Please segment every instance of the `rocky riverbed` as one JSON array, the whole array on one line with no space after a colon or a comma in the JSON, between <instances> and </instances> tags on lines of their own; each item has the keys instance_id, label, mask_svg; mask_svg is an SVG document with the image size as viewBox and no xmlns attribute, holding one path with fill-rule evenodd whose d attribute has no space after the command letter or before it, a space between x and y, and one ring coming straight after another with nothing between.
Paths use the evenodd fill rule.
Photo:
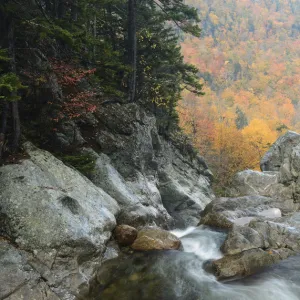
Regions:
<instances>
[{"instance_id":1,"label":"rocky riverbed","mask_svg":"<svg viewBox=\"0 0 300 300\"><path fill-rule=\"evenodd\" d=\"M300 135L289 131L276 142L262 160L262 172L248 170L237 174L228 198L215 198L210 185L212 176L203 159L174 141L167 140L158 134L153 116L147 114L136 105L130 104L120 109L103 110L100 117L89 121L95 132L94 140L100 148L85 146L83 132L77 127L78 140L83 142L82 153L87 153L95 159L94 169L89 179L48 152L39 148L28 142L24 143L25 158L16 164L5 165L0 168L0 299L23 300L124 299L256 299L260 284L273 287L269 280L240 281L241 279L265 270L283 260L275 269L281 270L286 261L288 266L287 275L292 273L291 261L300 251L299 177L300 171ZM298 283L293 277L292 284L280 279L275 282L285 286L290 297L277 299L299 299ZM57 134L62 148L68 143L68 129ZM173 228L185 228L194 226L186 232L179 231L169 232ZM217 280L236 280L240 283L223 284ZM249 283L252 288L242 290Z\"/></svg>"}]
</instances>

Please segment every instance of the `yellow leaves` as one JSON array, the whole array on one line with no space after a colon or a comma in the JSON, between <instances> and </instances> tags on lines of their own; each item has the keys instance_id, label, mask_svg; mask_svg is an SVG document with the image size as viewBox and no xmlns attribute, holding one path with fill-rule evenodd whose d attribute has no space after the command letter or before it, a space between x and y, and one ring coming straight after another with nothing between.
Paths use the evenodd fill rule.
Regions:
<instances>
[{"instance_id":1,"label":"yellow leaves","mask_svg":"<svg viewBox=\"0 0 300 300\"><path fill-rule=\"evenodd\" d=\"M267 123L267 122L261 119L255 119L251 121L249 125L242 130L242 134L246 139L249 144L251 150L256 153L256 157L257 165L263 155L276 140L277 139L277 135L276 131L272 130Z\"/></svg>"},{"instance_id":2,"label":"yellow leaves","mask_svg":"<svg viewBox=\"0 0 300 300\"><path fill-rule=\"evenodd\" d=\"M214 25L218 25L219 23L219 19L214 13L210 13L209 16L211 20Z\"/></svg>"}]
</instances>

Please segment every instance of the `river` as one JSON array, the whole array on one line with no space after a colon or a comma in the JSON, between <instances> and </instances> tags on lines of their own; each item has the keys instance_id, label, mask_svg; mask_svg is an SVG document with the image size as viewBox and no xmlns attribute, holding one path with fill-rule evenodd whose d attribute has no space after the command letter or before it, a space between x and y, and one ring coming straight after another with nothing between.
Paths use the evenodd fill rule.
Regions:
<instances>
[{"instance_id":1,"label":"river","mask_svg":"<svg viewBox=\"0 0 300 300\"><path fill-rule=\"evenodd\" d=\"M203 227L197 227L184 230L175 230L171 232L181 239L184 248L184 252L176 251L158 251L146 253L136 253L107 262L98 276L98 282L88 300L191 300L288 300L300 300L300 257L293 257L250 277L228 282L220 282L211 274L205 271L207 261L221 258L222 254L219 249L226 237L226 232L216 231Z\"/></svg>"}]
</instances>

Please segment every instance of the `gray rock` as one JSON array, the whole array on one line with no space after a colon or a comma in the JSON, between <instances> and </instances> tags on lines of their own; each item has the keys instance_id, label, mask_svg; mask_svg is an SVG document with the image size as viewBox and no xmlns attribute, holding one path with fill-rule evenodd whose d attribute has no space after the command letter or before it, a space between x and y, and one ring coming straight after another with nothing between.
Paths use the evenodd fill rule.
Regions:
<instances>
[{"instance_id":1,"label":"gray rock","mask_svg":"<svg viewBox=\"0 0 300 300\"><path fill-rule=\"evenodd\" d=\"M250 170L246 170L236 174L233 180L232 186L229 190L229 195L233 197L237 197L253 195L258 195L262 196L271 197L274 201L278 202L278 206L282 211L284 213L289 213L294 211L298 209L299 205L295 204L294 197L295 192L295 188L294 184L287 185L280 183L281 177L281 172L270 172L272 171L261 172Z\"/></svg>"},{"instance_id":2,"label":"gray rock","mask_svg":"<svg viewBox=\"0 0 300 300\"><path fill-rule=\"evenodd\" d=\"M183 227L195 225L199 222L199 214L214 197L211 189L210 182L212 175L203 159L197 155L175 135L168 140L158 134L155 116L145 112L140 106L131 103L122 105L116 104L104 107L97 114L97 118L102 125L95 138L96 143L100 146L101 152L98 157L92 181L117 200L122 209L118 217L118 223L123 223L135 226L142 226L150 224L166 227L170 226Z\"/></svg>"},{"instance_id":3,"label":"gray rock","mask_svg":"<svg viewBox=\"0 0 300 300\"><path fill-rule=\"evenodd\" d=\"M160 194L157 188L157 183L154 176L144 176L141 172L136 172L136 177L134 178L125 180L122 175L118 172L112 164L110 158L104 154L92 153L97 158L91 180L117 201L121 209L121 211L118 217L118 223L131 225L135 227L153 224L160 226L166 227L170 224L172 219L164 207L162 203ZM92 150L85 150L90 152Z\"/></svg>"},{"instance_id":4,"label":"gray rock","mask_svg":"<svg viewBox=\"0 0 300 300\"><path fill-rule=\"evenodd\" d=\"M0 283L1 281L0 289L0 299L13 300L58 300L60 299L56 294L52 292L48 285L44 282L40 275L32 268L23 254L13 246L6 241L0 240Z\"/></svg>"},{"instance_id":5,"label":"gray rock","mask_svg":"<svg viewBox=\"0 0 300 300\"><path fill-rule=\"evenodd\" d=\"M229 233L222 247L222 251L227 255L232 255L240 253L247 250L259 248L267 248L266 245L267 241L264 240L263 236L253 229L248 227L233 226L232 230Z\"/></svg>"},{"instance_id":6,"label":"gray rock","mask_svg":"<svg viewBox=\"0 0 300 300\"><path fill-rule=\"evenodd\" d=\"M255 273L260 270L277 262L280 261L280 253L271 251L264 251L260 249L252 249L233 255L229 255L217 260L212 263L212 268L215 275L220 280L235 278L247 276ZM282 251L286 253L286 258L289 256L288 251Z\"/></svg>"},{"instance_id":7,"label":"gray rock","mask_svg":"<svg viewBox=\"0 0 300 300\"><path fill-rule=\"evenodd\" d=\"M280 217L281 215L280 207L282 206L282 203L276 199L271 198L257 195L249 196L231 198L219 198L214 200L209 204L206 207L202 214L200 224L216 227L225 228L231 228L235 224L244 225L249 223L252 219L256 218L267 217L271 219Z\"/></svg>"},{"instance_id":8,"label":"gray rock","mask_svg":"<svg viewBox=\"0 0 300 300\"><path fill-rule=\"evenodd\" d=\"M280 171L281 166L286 163L290 156L294 147L298 145L300 142L300 135L297 133L290 131L287 132L287 133L282 136L274 143L270 149L263 157L260 163L262 171Z\"/></svg>"},{"instance_id":9,"label":"gray rock","mask_svg":"<svg viewBox=\"0 0 300 300\"><path fill-rule=\"evenodd\" d=\"M79 286L87 282L93 271L95 265L99 264L102 254L116 224L115 215L120 211L117 202L106 193L76 171L68 167L49 153L36 148L30 142L23 145L30 157L17 165L7 165L0 168L0 183L2 187L0 191L0 211L1 219L0 235L8 237L33 256L30 260L35 269L46 279L53 290L63 299L73 299Z\"/></svg>"},{"instance_id":10,"label":"gray rock","mask_svg":"<svg viewBox=\"0 0 300 300\"><path fill-rule=\"evenodd\" d=\"M262 172L250 170L247 170L237 173L233 179L232 186L233 187L230 191L230 196L237 197L250 195L273 196L270 192L270 187L271 187L278 183L279 172Z\"/></svg>"}]
</instances>

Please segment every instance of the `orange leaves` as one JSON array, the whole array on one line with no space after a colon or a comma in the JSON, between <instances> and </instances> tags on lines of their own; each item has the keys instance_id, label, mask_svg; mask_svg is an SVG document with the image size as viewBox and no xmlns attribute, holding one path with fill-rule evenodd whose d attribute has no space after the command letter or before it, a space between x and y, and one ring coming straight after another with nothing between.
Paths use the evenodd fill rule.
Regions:
<instances>
[{"instance_id":1,"label":"orange leaves","mask_svg":"<svg viewBox=\"0 0 300 300\"><path fill-rule=\"evenodd\" d=\"M300 32L294 28L297 20L297 14L292 1L280 0L274 1L228 0L224 1L214 0L186 0L200 11L203 27L202 39L188 38L182 43L183 51L186 60L193 63L199 68L201 77L205 82L205 89L206 95L200 98L194 98L187 94L183 95L181 122L187 133L192 135L195 145L207 159L220 181L225 182L227 177L234 172L247 168L258 168L260 157L275 140L281 132L287 128L300 131L300 58ZM242 121L238 119L236 111L240 111L240 117ZM235 124L242 124L237 127L244 130L238 130Z\"/></svg>"}]
</instances>

